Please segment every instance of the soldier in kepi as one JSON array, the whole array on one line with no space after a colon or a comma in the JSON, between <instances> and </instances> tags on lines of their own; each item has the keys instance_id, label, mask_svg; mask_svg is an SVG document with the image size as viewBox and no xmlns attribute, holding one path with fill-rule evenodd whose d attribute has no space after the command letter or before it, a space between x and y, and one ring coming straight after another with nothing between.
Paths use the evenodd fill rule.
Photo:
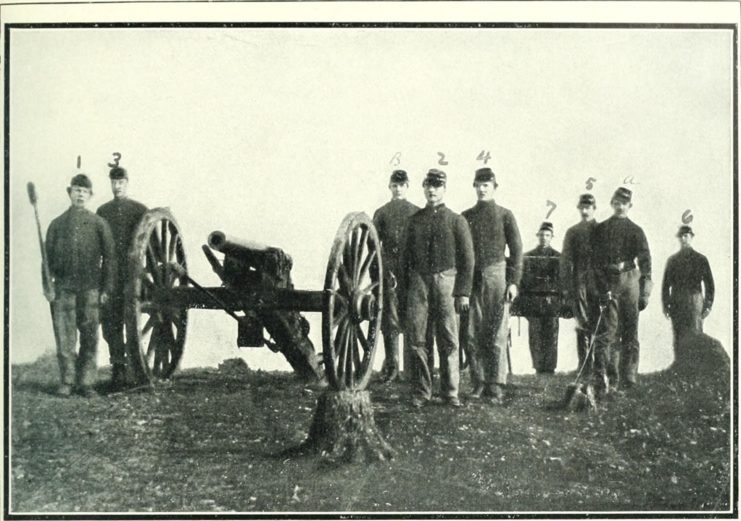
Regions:
<instances>
[{"instance_id":1,"label":"soldier in kepi","mask_svg":"<svg viewBox=\"0 0 741 521\"><path fill-rule=\"evenodd\" d=\"M528 337L533 366L537 374L554 374L557 364L559 320L559 316L544 316L532 317L528 316ZM538 239L538 246L524 255L528 257L534 257L543 258L560 257L560 253L550 246L554 233L553 223L543 221L536 235ZM536 272L527 274L533 278L546 279L558 282L559 276L557 264L549 264L541 263L534 265Z\"/></svg>"},{"instance_id":2,"label":"soldier in kepi","mask_svg":"<svg viewBox=\"0 0 741 521\"><path fill-rule=\"evenodd\" d=\"M143 215L147 210L146 206L128 197L128 175L125 169L115 165L110 171L109 175L113 199L98 208L97 214L107 222L111 229L114 238L116 262L118 267L113 290L110 296L108 304L101 309L103 335L109 347L110 362L112 366L112 378L111 385L113 389L125 387L127 380L127 351L124 338L125 322L125 289L128 282L128 255L135 231Z\"/></svg>"},{"instance_id":3,"label":"soldier in kepi","mask_svg":"<svg viewBox=\"0 0 741 521\"><path fill-rule=\"evenodd\" d=\"M516 296L522 273L522 242L515 219L511 211L496 204L494 198L497 185L494 172L487 167L476 170L473 184L478 200L475 206L463 212L472 234L475 256L475 267L471 307L468 317L466 348L469 360L473 388L470 398L479 399L484 394L493 404L502 404L507 377L508 363L507 341L509 330L509 305ZM505 256L505 247L509 249L510 263Z\"/></svg>"},{"instance_id":4,"label":"soldier in kepi","mask_svg":"<svg viewBox=\"0 0 741 521\"><path fill-rule=\"evenodd\" d=\"M614 194L610 202L615 214L595 227L593 242L593 263L600 303L606 307L595 342L593 377L596 396L601 399L611 390L619 386L626 389L636 385L639 360L638 326L639 314L647 305L652 286L651 277L651 258L646 237L642 229L628 218L628 212L632 206L632 191L620 186Z\"/></svg>"},{"instance_id":5,"label":"soldier in kepi","mask_svg":"<svg viewBox=\"0 0 741 521\"><path fill-rule=\"evenodd\" d=\"M402 236L410 216L418 211L419 207L406 200L409 179L406 170L394 170L390 177L389 188L392 197L390 201L376 210L373 217L374 224L378 232L382 247L382 259L384 270L384 306L381 324L385 353L385 358L382 370L382 380L388 382L393 381L399 375L399 336L402 331L398 308L400 303L405 301L398 296L398 280L401 244ZM407 363L408 359L405 355L405 372L409 367Z\"/></svg>"},{"instance_id":6,"label":"soldier in kepi","mask_svg":"<svg viewBox=\"0 0 741 521\"><path fill-rule=\"evenodd\" d=\"M569 228L565 234L560 262L562 297L563 302L571 307L576 324L578 368L584 366L590 341L595 328L599 310L599 305L592 266L592 239L597 223L594 217L596 206L595 197L590 194L582 194L579 199L577 207L581 217L581 222ZM592 369L585 366L586 375Z\"/></svg>"},{"instance_id":7,"label":"soldier in kepi","mask_svg":"<svg viewBox=\"0 0 741 521\"><path fill-rule=\"evenodd\" d=\"M423 183L427 206L410 217L402 248L401 280L406 296L406 336L411 347L412 365L412 405L418 408L429 402L432 396L431 376L426 345L426 333L429 316L434 321L435 331L440 362L441 395L448 406L461 407L458 395L459 379L459 358L458 319L457 314L468 309L472 281L474 256L470 232L465 219L446 207L443 201L446 189L447 174L437 169L430 169Z\"/></svg>"},{"instance_id":8,"label":"soldier in kepi","mask_svg":"<svg viewBox=\"0 0 741 521\"><path fill-rule=\"evenodd\" d=\"M692 332L701 333L703 329L703 321L710 313L714 299L714 282L709 263L706 257L693 249L692 244L694 233L691 227L683 224L679 229L677 235L680 245L680 250L668 259L662 283L662 301L664 314L672 321L675 348L684 336Z\"/></svg>"},{"instance_id":9,"label":"soldier in kepi","mask_svg":"<svg viewBox=\"0 0 741 521\"><path fill-rule=\"evenodd\" d=\"M55 298L52 304L52 314L61 381L56 393L62 396L70 395L75 384L80 394L87 397L95 395L93 388L96 376L96 363L100 305L105 305L113 289L115 269L114 245L109 226L105 221L85 208L92 194L92 183L84 173L73 177L67 190L71 203L70 208L51 222L46 235L46 252L55 291ZM76 353L77 330L80 334L80 354Z\"/></svg>"}]
</instances>

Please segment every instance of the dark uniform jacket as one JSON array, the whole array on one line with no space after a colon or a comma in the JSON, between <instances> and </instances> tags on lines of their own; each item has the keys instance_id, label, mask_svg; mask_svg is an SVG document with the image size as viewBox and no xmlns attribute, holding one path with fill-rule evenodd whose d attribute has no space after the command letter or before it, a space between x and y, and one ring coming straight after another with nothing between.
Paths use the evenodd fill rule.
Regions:
<instances>
[{"instance_id":1,"label":"dark uniform jacket","mask_svg":"<svg viewBox=\"0 0 741 521\"><path fill-rule=\"evenodd\" d=\"M476 265L477 269L482 269L492 264L505 260L505 245L509 250L509 261L507 267L507 283L519 286L522 275L522 244L520 234L514 217L511 211L498 205L493 201L478 201L476 205L462 213L469 225L473 239Z\"/></svg>"},{"instance_id":2,"label":"dark uniform jacket","mask_svg":"<svg viewBox=\"0 0 741 521\"><path fill-rule=\"evenodd\" d=\"M121 199L114 199L98 207L97 214L109 224L115 244L115 251L117 266L117 278L116 282L117 290L121 290L128 277L128 255L135 231L143 215L147 210L146 206L136 201L126 198Z\"/></svg>"},{"instance_id":3,"label":"dark uniform jacket","mask_svg":"<svg viewBox=\"0 0 741 521\"><path fill-rule=\"evenodd\" d=\"M384 270L398 277L400 255L401 251L403 234L409 218L421 208L406 200L400 199L390 201L376 210L373 217L373 221L382 243L382 255Z\"/></svg>"},{"instance_id":4,"label":"dark uniform jacket","mask_svg":"<svg viewBox=\"0 0 741 521\"><path fill-rule=\"evenodd\" d=\"M114 253L114 243L109 226L102 218L85 209L73 206L51 222L46 235L46 247L50 271L55 280L55 288L71 291L80 291L96 289L112 293L116 268Z\"/></svg>"},{"instance_id":5,"label":"dark uniform jacket","mask_svg":"<svg viewBox=\"0 0 741 521\"><path fill-rule=\"evenodd\" d=\"M561 254L560 274L563 291L571 291L575 290L579 280L585 274L592 269L592 242L597 223L594 219L588 221L579 223L569 228L566 233L564 238L562 256Z\"/></svg>"},{"instance_id":6,"label":"dark uniform jacket","mask_svg":"<svg viewBox=\"0 0 741 521\"><path fill-rule=\"evenodd\" d=\"M714 281L707 257L688 247L669 257L664 275L662 287L662 304L666 310L671 303L671 294L679 290L691 293L702 293L701 283L704 283L705 291L703 311L711 308L714 300Z\"/></svg>"},{"instance_id":7,"label":"dark uniform jacket","mask_svg":"<svg viewBox=\"0 0 741 521\"><path fill-rule=\"evenodd\" d=\"M593 261L598 289L602 294L609 289L609 277L628 271L636 267L640 268L641 280L651 280L651 257L646 237L642 229L628 218L612 216L596 226L592 243Z\"/></svg>"},{"instance_id":8,"label":"dark uniform jacket","mask_svg":"<svg viewBox=\"0 0 741 521\"><path fill-rule=\"evenodd\" d=\"M474 254L471 236L466 220L442 204L437 206L427 206L410 217L402 251L402 276L407 278L407 271L412 270L423 275L439 273L453 268L457 269L453 296L470 296L472 285L474 261Z\"/></svg>"}]
</instances>

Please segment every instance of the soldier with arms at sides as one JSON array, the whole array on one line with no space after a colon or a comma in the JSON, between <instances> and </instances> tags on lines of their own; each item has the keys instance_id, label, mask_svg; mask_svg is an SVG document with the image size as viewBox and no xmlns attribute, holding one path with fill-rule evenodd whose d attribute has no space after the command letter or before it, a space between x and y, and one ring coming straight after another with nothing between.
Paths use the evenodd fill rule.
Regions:
<instances>
[{"instance_id":1,"label":"soldier with arms at sides","mask_svg":"<svg viewBox=\"0 0 741 521\"><path fill-rule=\"evenodd\" d=\"M593 263L600 300L606 307L595 342L593 377L597 397L601 398L614 387L630 388L636 384L639 360L638 321L640 313L647 305L652 287L651 276L651 258L647 240L643 229L628 218L628 213L632 205L632 193L629 189L622 187L616 190L611 200L614 215L596 226L593 239Z\"/></svg>"},{"instance_id":2,"label":"soldier with arms at sides","mask_svg":"<svg viewBox=\"0 0 741 521\"><path fill-rule=\"evenodd\" d=\"M109 224L114 238L116 260L118 268L113 291L108 304L102 308L102 323L103 335L109 347L110 362L112 366L112 388L120 388L126 386L127 374L127 352L124 339L125 319L125 289L129 278L128 256L135 231L142 217L147 210L146 206L128 197L128 173L124 168L117 166L110 169L109 175L113 199L98 208L97 214Z\"/></svg>"},{"instance_id":3,"label":"soldier with arms at sides","mask_svg":"<svg viewBox=\"0 0 741 521\"><path fill-rule=\"evenodd\" d=\"M534 369L539 374L553 374L557 366L559 320L558 316L527 317L529 345ZM534 249L524 254L528 257L560 257L560 253L550 246L554 233L553 223L543 221L537 234L539 245ZM553 265L554 269L550 269L552 265L536 264L536 272L527 275L538 278L546 278L557 281L559 277L557 265Z\"/></svg>"},{"instance_id":4,"label":"soldier with arms at sides","mask_svg":"<svg viewBox=\"0 0 741 521\"><path fill-rule=\"evenodd\" d=\"M692 244L694 233L691 227L683 224L679 229L677 234L681 250L669 257L664 274L662 286L662 301L664 314L672 321L675 348L684 336L691 332L701 333L703 329L703 321L709 314L713 304L715 291L713 277L709 263L706 257L693 249Z\"/></svg>"},{"instance_id":5,"label":"soldier with arms at sides","mask_svg":"<svg viewBox=\"0 0 741 521\"><path fill-rule=\"evenodd\" d=\"M106 304L113 289L115 270L114 244L109 226L103 219L89 211L86 206L93 193L91 180L83 173L73 177L67 190L71 203L70 208L51 222L46 235L46 251L55 291L55 298L52 304L52 315L61 380L57 393L62 396L70 395L75 384L80 395L88 397L96 394L92 387L96 377L96 363L100 306ZM80 337L79 355L76 351L77 333L79 329Z\"/></svg>"},{"instance_id":6,"label":"soldier with arms at sides","mask_svg":"<svg viewBox=\"0 0 741 521\"><path fill-rule=\"evenodd\" d=\"M406 297L406 335L411 346L412 366L412 405L420 408L432 398L431 371L428 364L426 337L428 317L433 320L440 362L441 395L447 404L456 407L461 405L458 395L459 377L459 330L457 313L467 310L472 280L474 258L470 232L466 220L448 208L443 202L447 178L445 172L432 168L427 174L423 184L427 206L410 217L403 244L401 268L402 284Z\"/></svg>"},{"instance_id":7,"label":"soldier with arms at sides","mask_svg":"<svg viewBox=\"0 0 741 521\"><path fill-rule=\"evenodd\" d=\"M473 390L470 397L476 400L485 394L493 404L502 404L507 377L507 341L509 330L509 305L517 295L517 289L522 276L522 243L516 221L511 211L494 203L495 192L498 186L493 171L487 167L476 170L473 184L478 200L475 206L461 213L470 226L475 256L475 267L471 307L468 318L466 346L468 353ZM505 247L509 250L510 262L505 258Z\"/></svg>"},{"instance_id":8,"label":"soldier with arms at sides","mask_svg":"<svg viewBox=\"0 0 741 521\"><path fill-rule=\"evenodd\" d=\"M562 300L572 308L576 325L578 368L583 366L587 357L587 352L591 338L594 331L599 310L598 296L592 266L592 240L597 223L594 217L596 202L594 196L590 194L582 194L579 199L577 207L581 217L581 222L569 228L565 234L560 262L562 296Z\"/></svg>"}]
</instances>

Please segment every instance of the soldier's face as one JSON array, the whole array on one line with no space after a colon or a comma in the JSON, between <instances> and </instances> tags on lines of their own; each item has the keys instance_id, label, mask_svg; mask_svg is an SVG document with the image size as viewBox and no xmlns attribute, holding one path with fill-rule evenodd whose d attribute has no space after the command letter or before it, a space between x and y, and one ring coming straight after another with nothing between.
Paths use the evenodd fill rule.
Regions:
<instances>
[{"instance_id":1,"label":"soldier's face","mask_svg":"<svg viewBox=\"0 0 741 521\"><path fill-rule=\"evenodd\" d=\"M478 200L490 200L494 198L495 191L495 187L493 182L488 181L486 182L475 182L474 186Z\"/></svg>"},{"instance_id":2,"label":"soldier's face","mask_svg":"<svg viewBox=\"0 0 741 521\"><path fill-rule=\"evenodd\" d=\"M399 183L393 182L389 184L389 189L394 199L400 199L405 197L408 187L408 183Z\"/></svg>"},{"instance_id":3,"label":"soldier's face","mask_svg":"<svg viewBox=\"0 0 741 521\"><path fill-rule=\"evenodd\" d=\"M427 202L434 205L442 202L446 189L446 185L436 186L429 183L424 183L424 192Z\"/></svg>"},{"instance_id":4,"label":"soldier's face","mask_svg":"<svg viewBox=\"0 0 741 521\"><path fill-rule=\"evenodd\" d=\"M591 220L593 218L595 211L595 207L592 205L579 205L578 209L581 217L583 221Z\"/></svg>"},{"instance_id":5,"label":"soldier's face","mask_svg":"<svg viewBox=\"0 0 741 521\"><path fill-rule=\"evenodd\" d=\"M689 233L685 233L679 236L680 247L687 247L691 245L693 237L693 235Z\"/></svg>"},{"instance_id":6,"label":"soldier's face","mask_svg":"<svg viewBox=\"0 0 741 521\"><path fill-rule=\"evenodd\" d=\"M111 179L111 186L112 192L115 198L122 198L127 196L128 179Z\"/></svg>"},{"instance_id":7,"label":"soldier's face","mask_svg":"<svg viewBox=\"0 0 741 521\"><path fill-rule=\"evenodd\" d=\"M549 246L552 239L553 235L550 231L542 230L537 233L537 235L540 246L545 247Z\"/></svg>"},{"instance_id":8,"label":"soldier's face","mask_svg":"<svg viewBox=\"0 0 741 521\"><path fill-rule=\"evenodd\" d=\"M611 201L611 205L614 211L614 215L620 217L627 216L628 211L632 207L632 203L623 201L618 199L614 199Z\"/></svg>"},{"instance_id":9,"label":"soldier's face","mask_svg":"<svg viewBox=\"0 0 741 521\"><path fill-rule=\"evenodd\" d=\"M92 195L91 190L85 187L79 186L71 186L69 189L69 195L72 205L80 208L84 208L86 204Z\"/></svg>"}]
</instances>

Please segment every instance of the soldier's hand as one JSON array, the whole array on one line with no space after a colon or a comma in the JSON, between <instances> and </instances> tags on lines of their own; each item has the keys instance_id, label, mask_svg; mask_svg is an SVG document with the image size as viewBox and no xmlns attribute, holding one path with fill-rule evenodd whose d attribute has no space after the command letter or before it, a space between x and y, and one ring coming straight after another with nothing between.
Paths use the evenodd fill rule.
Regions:
<instances>
[{"instance_id":1,"label":"soldier's hand","mask_svg":"<svg viewBox=\"0 0 741 521\"><path fill-rule=\"evenodd\" d=\"M518 294L518 290L516 285L514 284L510 284L507 289L506 296L507 301L511 303L516 298Z\"/></svg>"},{"instance_id":2,"label":"soldier's hand","mask_svg":"<svg viewBox=\"0 0 741 521\"><path fill-rule=\"evenodd\" d=\"M108 293L106 292L101 292L100 295L100 303L101 305L105 305L108 303L109 299Z\"/></svg>"},{"instance_id":3,"label":"soldier's hand","mask_svg":"<svg viewBox=\"0 0 741 521\"><path fill-rule=\"evenodd\" d=\"M649 301L648 297L644 296L640 296L638 301L638 305L639 311L643 311L647 306Z\"/></svg>"},{"instance_id":4,"label":"soldier's hand","mask_svg":"<svg viewBox=\"0 0 741 521\"><path fill-rule=\"evenodd\" d=\"M701 318L704 319L710 314L711 310L711 308L708 308L704 309L701 315Z\"/></svg>"},{"instance_id":5,"label":"soldier's hand","mask_svg":"<svg viewBox=\"0 0 741 521\"><path fill-rule=\"evenodd\" d=\"M671 317L670 313L669 308L665 307L663 310L663 312L666 318L671 318Z\"/></svg>"},{"instance_id":6,"label":"soldier's hand","mask_svg":"<svg viewBox=\"0 0 741 521\"><path fill-rule=\"evenodd\" d=\"M455 297L454 304L455 309L457 313L466 313L469 309L469 297L463 296Z\"/></svg>"}]
</instances>

